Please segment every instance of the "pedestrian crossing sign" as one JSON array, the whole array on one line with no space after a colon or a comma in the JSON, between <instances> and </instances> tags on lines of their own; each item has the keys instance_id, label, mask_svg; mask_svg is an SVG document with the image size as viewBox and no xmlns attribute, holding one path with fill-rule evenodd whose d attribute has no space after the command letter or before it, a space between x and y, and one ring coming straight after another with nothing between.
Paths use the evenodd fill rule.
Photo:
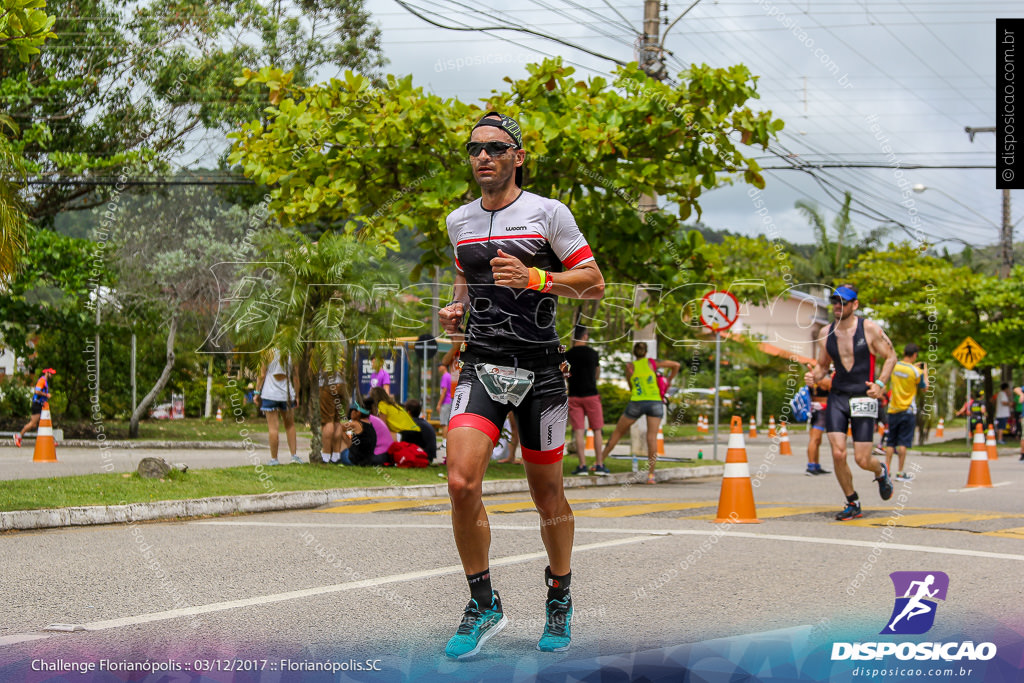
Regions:
<instances>
[{"instance_id":1,"label":"pedestrian crossing sign","mask_svg":"<svg viewBox=\"0 0 1024 683\"><path fill-rule=\"evenodd\" d=\"M957 360L969 370L973 369L982 359L988 353L974 340L968 336L952 353Z\"/></svg>"}]
</instances>

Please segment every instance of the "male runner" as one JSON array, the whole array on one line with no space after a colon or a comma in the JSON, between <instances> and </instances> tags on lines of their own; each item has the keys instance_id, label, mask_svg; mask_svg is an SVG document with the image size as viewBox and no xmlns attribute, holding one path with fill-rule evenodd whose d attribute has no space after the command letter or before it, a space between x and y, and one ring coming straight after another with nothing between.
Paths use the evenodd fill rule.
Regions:
<instances>
[{"instance_id":1,"label":"male runner","mask_svg":"<svg viewBox=\"0 0 1024 683\"><path fill-rule=\"evenodd\" d=\"M820 447L825 430L825 410L827 406L831 379L829 375L810 387L811 399L811 428L809 433L807 475L818 475L829 474L828 470L823 469L819 461Z\"/></svg>"},{"instance_id":2,"label":"male runner","mask_svg":"<svg viewBox=\"0 0 1024 683\"><path fill-rule=\"evenodd\" d=\"M920 348L912 342L905 346L902 360L895 365L891 380L892 395L888 408L888 429L885 447L885 462L887 469L891 469L891 461L895 450L898 454L898 469L895 475L896 480L910 481L914 475L905 471L907 448L911 447L916 426L916 398L918 391L927 389L928 379L926 367L918 367L916 363Z\"/></svg>"},{"instance_id":3,"label":"male runner","mask_svg":"<svg viewBox=\"0 0 1024 683\"><path fill-rule=\"evenodd\" d=\"M835 321L823 330L818 342L818 362L816 367L805 375L806 384L812 385L824 378L830 365L834 363L835 372L825 413L825 428L832 448L835 472L848 504L836 517L840 521L862 517L858 494L853 485L853 476L846 457L846 434L848 426L852 429L855 461L860 468L874 473L883 501L891 498L893 489L887 468L872 456L873 439L878 411L878 399L885 393L885 387L896 361L895 351L889 338L875 322L854 315L859 305L857 291L850 285L841 285L830 295ZM877 359L882 360L882 369L876 373Z\"/></svg>"},{"instance_id":4,"label":"male runner","mask_svg":"<svg viewBox=\"0 0 1024 683\"><path fill-rule=\"evenodd\" d=\"M454 301L439 311L439 321L449 335L457 333L465 313L469 314L467 337L461 357L462 369L453 400L448 436L447 462L454 537L472 594L459 627L444 649L448 657L464 659L474 656L485 642L507 624L498 594L492 590L489 569L490 529L481 498L483 476L508 411L512 408L518 420L525 470L531 494L540 515L541 536L548 555L546 624L537 649L558 652L569 648L572 607L569 589L574 520L563 490L562 457L568 408L564 374L568 370L555 329L555 307L558 296L580 299L601 299L605 281L567 206L522 190L522 167L525 157L519 125L511 118L491 111L477 123L466 146L473 174L483 197L450 213L446 224L455 253Z\"/></svg>"}]
</instances>

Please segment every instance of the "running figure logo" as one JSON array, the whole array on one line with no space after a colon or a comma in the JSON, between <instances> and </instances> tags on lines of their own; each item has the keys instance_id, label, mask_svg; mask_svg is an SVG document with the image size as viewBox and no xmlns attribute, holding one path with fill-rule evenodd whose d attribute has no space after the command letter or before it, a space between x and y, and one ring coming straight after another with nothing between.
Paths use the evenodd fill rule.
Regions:
<instances>
[{"instance_id":1,"label":"running figure logo","mask_svg":"<svg viewBox=\"0 0 1024 683\"><path fill-rule=\"evenodd\" d=\"M890 573L893 582L896 596L894 608L887 625L880 634L924 634L933 626L936 613L937 600L945 600L949 583L948 575L938 571L916 572L905 571Z\"/></svg>"}]
</instances>

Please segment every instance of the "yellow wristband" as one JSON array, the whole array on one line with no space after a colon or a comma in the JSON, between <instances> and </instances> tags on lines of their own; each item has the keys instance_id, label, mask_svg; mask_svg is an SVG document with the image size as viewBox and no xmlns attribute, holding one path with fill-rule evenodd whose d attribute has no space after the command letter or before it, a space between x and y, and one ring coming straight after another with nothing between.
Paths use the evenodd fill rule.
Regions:
<instances>
[{"instance_id":1,"label":"yellow wristband","mask_svg":"<svg viewBox=\"0 0 1024 683\"><path fill-rule=\"evenodd\" d=\"M531 267L529 270L529 278L527 288L528 289L539 291L543 288L547 280L547 273L535 267Z\"/></svg>"}]
</instances>

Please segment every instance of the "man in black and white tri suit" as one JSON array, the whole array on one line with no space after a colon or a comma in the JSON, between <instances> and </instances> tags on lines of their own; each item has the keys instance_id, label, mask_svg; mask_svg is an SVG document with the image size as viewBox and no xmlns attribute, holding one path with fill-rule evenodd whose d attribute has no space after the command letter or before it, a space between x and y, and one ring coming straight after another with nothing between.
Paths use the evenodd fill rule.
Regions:
<instances>
[{"instance_id":1,"label":"man in black and white tri suit","mask_svg":"<svg viewBox=\"0 0 1024 683\"><path fill-rule=\"evenodd\" d=\"M481 498L483 476L507 413L512 409L517 417L527 481L541 519L541 535L550 562L545 572L547 619L538 647L541 651L561 651L569 648L572 605L569 589L574 520L563 490L562 458L568 409L563 351L554 326L557 296L579 299L601 299L605 282L585 239L565 204L521 190L524 153L520 128L512 118L491 111L477 123L466 146L474 176L483 197L450 213L446 224L455 253L454 300L439 311L439 321L449 335L459 334L466 318L466 340L461 355L462 371L453 399L448 436L447 466L454 536L472 595L458 629L445 648L447 656L463 660L476 654L484 642L507 624L498 594L492 590L489 569L490 529Z\"/></svg>"}]
</instances>

